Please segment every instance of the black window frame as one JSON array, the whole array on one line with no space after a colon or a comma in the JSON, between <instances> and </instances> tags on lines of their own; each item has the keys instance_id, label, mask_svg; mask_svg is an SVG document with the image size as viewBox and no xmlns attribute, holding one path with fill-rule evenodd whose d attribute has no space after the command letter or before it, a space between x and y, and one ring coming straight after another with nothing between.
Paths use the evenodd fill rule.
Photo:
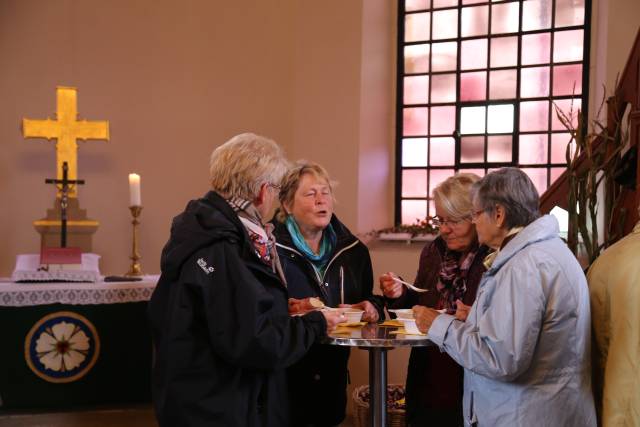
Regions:
<instances>
[{"instance_id":1,"label":"black window frame","mask_svg":"<svg viewBox=\"0 0 640 427\"><path fill-rule=\"evenodd\" d=\"M427 200L427 209L425 216L429 211L429 203L432 199L430 192L430 170L453 170L457 172L461 170L478 169L488 170L508 166L527 168L546 168L547 189L552 185L551 170L555 167L566 167L566 164L551 163L552 134L565 132L552 129L553 117L556 113L553 104L554 100L581 98L581 110L584 117L588 117L591 22L592 0L584 0L584 25L555 28L556 8L556 0L551 0L551 24L549 28L530 31L522 31L523 12L525 0L507 0L499 3L519 3L519 28L517 32L492 35L490 27L492 10L491 5L497 2L489 0L479 3L463 5L462 0L458 0L458 5L434 9L432 8L405 12L405 0L398 0L397 60L395 162L394 224L399 225L402 219L402 200ZM454 166L430 166L430 155L427 159L427 166L414 166L402 167L402 139L421 138L431 138L429 135L403 137L404 111L404 77L416 75L450 74L456 72L456 103L443 103L443 105L456 105L455 130L453 136L455 147ZM432 23L434 10L449 10L458 9L458 24L457 37L449 39L438 39L437 43L451 41L458 42L456 70L433 72L430 65L428 72L405 74L404 69L405 62L404 51L405 46L425 44L425 41L404 43L405 31L405 16L416 13L431 12L430 19ZM512 139L512 162L502 162L461 163L461 150L460 117L462 107L475 106L486 106L485 123L485 131L487 131L488 111L490 105L514 104L514 117ZM556 31L583 30L583 60L557 63L553 61L553 45ZM582 63L582 92L580 96L571 95L553 96L553 70L555 65L574 65ZM551 33L549 62L544 64L520 65L522 52L522 35L523 34ZM540 67L548 66L550 71L549 82L549 93L547 97L522 98L520 92L520 69ZM520 104L524 101L549 101L548 121L549 125L546 131L531 131L520 132ZM546 164L519 164L519 134L547 134L547 150L548 156ZM488 4L488 30L486 35L461 37L462 8L479 6ZM516 69L516 97L512 99L489 100L490 87L489 80L490 71ZM491 42L492 38L509 37L518 36L517 65L504 67L491 67ZM484 69L461 70L461 40L487 39L487 64ZM460 88L461 72L486 71L487 77L485 101L460 101ZM402 172L409 169L427 170L426 197L402 197ZM487 159L489 133L485 132L484 137L484 159ZM429 26L430 36L428 41L431 65L433 24ZM442 104L407 104L413 107L430 107ZM478 136L474 134L464 136Z\"/></svg>"}]
</instances>

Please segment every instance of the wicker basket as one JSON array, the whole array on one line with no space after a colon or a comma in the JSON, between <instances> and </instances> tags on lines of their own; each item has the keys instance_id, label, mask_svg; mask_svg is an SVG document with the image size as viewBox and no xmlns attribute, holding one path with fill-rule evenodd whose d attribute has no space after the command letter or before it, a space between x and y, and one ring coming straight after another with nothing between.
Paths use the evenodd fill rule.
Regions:
<instances>
[{"instance_id":1,"label":"wicker basket","mask_svg":"<svg viewBox=\"0 0 640 427\"><path fill-rule=\"evenodd\" d=\"M356 387L353 391L352 396L355 407L355 427L369 427L371 423L369 407L369 401L362 400L361 396L364 392L368 395L369 384ZM386 425L389 427L405 427L405 410L403 409L387 408L387 421ZM395 389L401 391L403 397L404 395L404 386L396 384L391 384L387 386L387 393L393 392Z\"/></svg>"}]
</instances>

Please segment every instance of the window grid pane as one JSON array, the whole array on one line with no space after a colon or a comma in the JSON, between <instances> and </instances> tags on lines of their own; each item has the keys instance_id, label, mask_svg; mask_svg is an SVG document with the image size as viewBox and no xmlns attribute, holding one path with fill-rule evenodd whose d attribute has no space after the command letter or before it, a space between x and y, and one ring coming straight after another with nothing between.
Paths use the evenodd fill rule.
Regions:
<instances>
[{"instance_id":1,"label":"window grid pane","mask_svg":"<svg viewBox=\"0 0 640 427\"><path fill-rule=\"evenodd\" d=\"M436 185L458 171L471 171L480 175L505 166L518 166L528 174L541 195L566 168L566 156L569 134L557 117L556 108L561 110L576 124L578 110L587 96L582 73L588 69L588 52L584 51L583 42L589 35L588 20L589 0L404 0L399 36L402 46L398 72L398 104L400 125L396 143L401 147L398 162L400 181L396 190L397 204L396 221L411 223L427 215L434 215L432 192Z\"/></svg>"}]
</instances>

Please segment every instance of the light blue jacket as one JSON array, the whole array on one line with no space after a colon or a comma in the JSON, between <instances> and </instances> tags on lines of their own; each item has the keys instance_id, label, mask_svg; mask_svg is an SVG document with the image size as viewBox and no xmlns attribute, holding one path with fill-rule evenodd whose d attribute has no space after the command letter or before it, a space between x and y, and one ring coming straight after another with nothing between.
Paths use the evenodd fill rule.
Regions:
<instances>
[{"instance_id":1,"label":"light blue jacket","mask_svg":"<svg viewBox=\"0 0 640 427\"><path fill-rule=\"evenodd\" d=\"M561 427L596 427L596 421L590 379L590 315L589 294L585 277L576 259L558 235L558 224L554 217L546 215L527 226L503 248L481 280L475 301L465 323L449 315L438 315L428 332L428 337L465 368L463 410L466 425L522 427L538 426Z\"/></svg>"}]
</instances>

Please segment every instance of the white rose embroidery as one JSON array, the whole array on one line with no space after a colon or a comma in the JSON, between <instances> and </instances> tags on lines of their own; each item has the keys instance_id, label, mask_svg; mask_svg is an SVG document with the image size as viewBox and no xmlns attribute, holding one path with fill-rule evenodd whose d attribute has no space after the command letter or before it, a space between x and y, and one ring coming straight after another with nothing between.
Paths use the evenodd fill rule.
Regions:
<instances>
[{"instance_id":1,"label":"white rose embroidery","mask_svg":"<svg viewBox=\"0 0 640 427\"><path fill-rule=\"evenodd\" d=\"M48 369L58 372L68 371L77 368L86 358L90 348L89 339L85 333L80 328L73 324L62 321L43 331L37 340L35 349L40 362Z\"/></svg>"}]
</instances>

